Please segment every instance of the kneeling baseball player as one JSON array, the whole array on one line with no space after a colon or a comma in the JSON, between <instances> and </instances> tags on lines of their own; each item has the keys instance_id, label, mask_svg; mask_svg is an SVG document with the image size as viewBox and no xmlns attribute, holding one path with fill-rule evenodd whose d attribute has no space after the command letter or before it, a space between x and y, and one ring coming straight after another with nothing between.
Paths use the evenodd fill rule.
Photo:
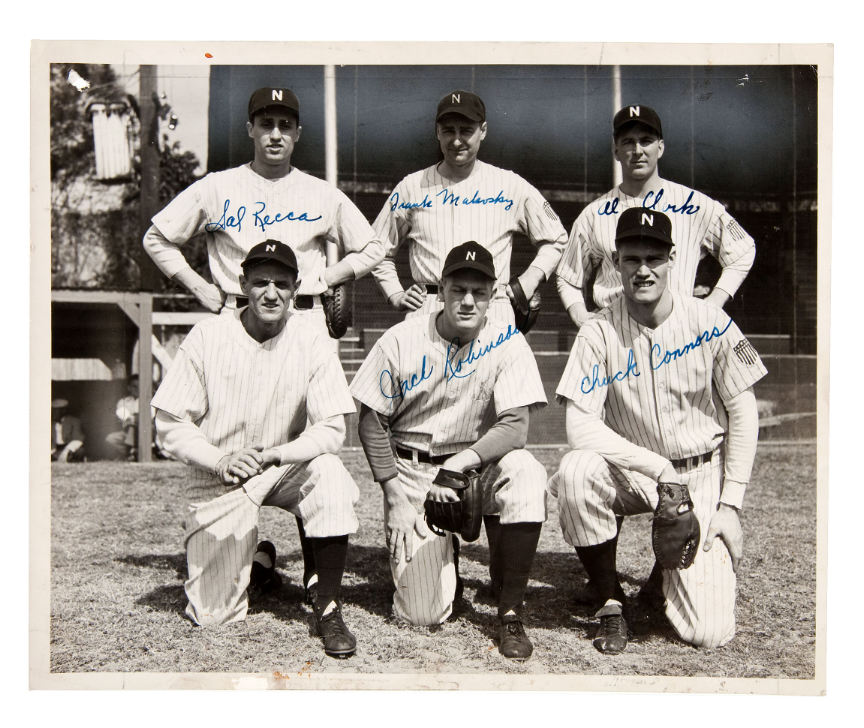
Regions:
<instances>
[{"instance_id":1,"label":"kneeling baseball player","mask_svg":"<svg viewBox=\"0 0 864 728\"><path fill-rule=\"evenodd\" d=\"M635 206L622 212L616 228L614 263L623 283L623 294L580 328L556 394L565 401L568 445L572 448L549 483L550 492L558 497L561 527L566 541L574 547L599 597L599 628L593 645L602 652L615 655L627 648L628 628L623 615L625 596L616 573L617 516L653 511L652 546L661 570L666 617L682 640L697 646L715 647L730 641L735 631L736 570L742 553L743 537L739 514L756 452L758 421L753 385L767 373L757 353L722 308L669 290L666 283L676 255L668 216Z\"/></svg>"},{"instance_id":2,"label":"kneeling baseball player","mask_svg":"<svg viewBox=\"0 0 864 728\"><path fill-rule=\"evenodd\" d=\"M360 493L337 455L345 437L344 415L355 410L338 358L320 328L288 310L297 285L297 260L292 250L281 242L269 240L252 247L243 261L240 285L249 303L232 315L224 315L199 322L187 335L154 398L157 429L167 451L190 465L185 535L188 569L186 614L198 625L222 624L246 618L250 575L265 583L277 581L272 545L263 544L256 550L258 516L261 505L272 505L291 512L301 521L314 555L318 576L317 593L313 602L316 624L328 656L347 657L355 652L356 641L341 617L340 588L350 534L359 527L353 507Z\"/></svg>"},{"instance_id":3,"label":"kneeling baseball player","mask_svg":"<svg viewBox=\"0 0 864 728\"><path fill-rule=\"evenodd\" d=\"M396 615L415 625L435 625L446 621L462 588L458 573L458 536L475 541L484 521L490 546L490 575L498 603L500 653L513 659L527 659L534 649L522 626L521 606L546 510L544 468L526 449L530 408L547 404L534 356L516 326L485 316L495 291L496 274L491 253L473 240L451 249L444 262L441 285L442 310L407 319L388 330L372 349L352 382L351 392L361 404L359 434L375 480L381 484L384 496L384 527L395 591L393 606Z\"/></svg>"}]
</instances>

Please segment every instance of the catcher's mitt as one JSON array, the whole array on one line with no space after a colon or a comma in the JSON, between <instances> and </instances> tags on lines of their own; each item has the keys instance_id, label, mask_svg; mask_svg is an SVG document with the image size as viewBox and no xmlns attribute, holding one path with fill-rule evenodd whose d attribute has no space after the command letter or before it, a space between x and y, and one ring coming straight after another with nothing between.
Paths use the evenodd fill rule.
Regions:
<instances>
[{"instance_id":1,"label":"catcher's mitt","mask_svg":"<svg viewBox=\"0 0 864 728\"><path fill-rule=\"evenodd\" d=\"M482 521L482 490L480 486L480 473L472 469L466 473L440 468L432 482L437 485L454 489L459 496L459 502L436 502L427 497L424 507L426 520L432 531L443 536L447 532L457 533L465 542L472 542L479 538Z\"/></svg>"},{"instance_id":2,"label":"catcher's mitt","mask_svg":"<svg viewBox=\"0 0 864 728\"><path fill-rule=\"evenodd\" d=\"M657 487L659 498L652 525L652 546L658 564L665 569L686 569L693 563L699 545L701 533L699 524L693 509L694 507L686 485L660 482Z\"/></svg>"},{"instance_id":3,"label":"catcher's mitt","mask_svg":"<svg viewBox=\"0 0 864 728\"><path fill-rule=\"evenodd\" d=\"M325 315L328 331L331 338L339 339L344 335L348 327L352 324L353 312L349 301L345 284L341 284L320 295Z\"/></svg>"},{"instance_id":4,"label":"catcher's mitt","mask_svg":"<svg viewBox=\"0 0 864 728\"><path fill-rule=\"evenodd\" d=\"M520 332L527 334L536 321L540 311L541 305L541 300L539 291L535 291L530 300L526 296L517 276L514 276L509 283L513 296L511 301L514 311L515 323Z\"/></svg>"}]
</instances>

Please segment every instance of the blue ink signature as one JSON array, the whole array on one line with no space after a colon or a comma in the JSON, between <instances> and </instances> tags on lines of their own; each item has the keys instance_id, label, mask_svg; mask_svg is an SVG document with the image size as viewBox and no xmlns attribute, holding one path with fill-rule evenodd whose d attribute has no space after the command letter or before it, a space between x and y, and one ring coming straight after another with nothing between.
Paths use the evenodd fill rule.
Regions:
<instances>
[{"instance_id":1,"label":"blue ink signature","mask_svg":"<svg viewBox=\"0 0 864 728\"><path fill-rule=\"evenodd\" d=\"M432 202L428 198L428 194L424 195L424 199L420 202L400 202L400 197L398 192L394 192L389 199L391 203L391 211L395 211L397 209L413 209L419 207L428 208L432 208Z\"/></svg>"},{"instance_id":2,"label":"blue ink signature","mask_svg":"<svg viewBox=\"0 0 864 728\"><path fill-rule=\"evenodd\" d=\"M268 226L284 221L313 222L321 219L322 215L310 218L306 212L297 215L292 211L285 213L263 214L266 208L266 203L256 200L257 209L253 211L253 227L259 227L263 233ZM205 232L213 232L220 229L224 230L235 227L239 233L242 229L242 223L248 208L242 205L238 207L235 215L229 215L231 201L227 198L224 203L222 215L218 221L207 223L205 227Z\"/></svg>"},{"instance_id":3,"label":"blue ink signature","mask_svg":"<svg viewBox=\"0 0 864 728\"><path fill-rule=\"evenodd\" d=\"M653 345L649 354L651 369L655 371L677 359L688 354L705 343L721 336L728 330L732 323L731 318L721 331L715 326L711 331L705 330L693 341L689 342L679 349L667 350L661 357L661 347L657 344ZM622 381L630 376L637 377L642 374L638 370L634 352L631 347L628 351L627 369L616 372L611 376L599 377L599 364L594 364L591 376L583 377L580 383L580 389L583 394L590 394L595 388L608 386L613 382Z\"/></svg>"},{"instance_id":4,"label":"blue ink signature","mask_svg":"<svg viewBox=\"0 0 864 728\"><path fill-rule=\"evenodd\" d=\"M475 368L461 374L463 365L470 365L501 345L515 335L521 333L511 323L505 332L499 333L497 339L481 347L475 352L473 340L470 345L467 353L462 358L455 360L461 345L457 337L449 343L446 355L445 367L447 382L453 378L464 378L474 373Z\"/></svg>"},{"instance_id":5,"label":"blue ink signature","mask_svg":"<svg viewBox=\"0 0 864 728\"><path fill-rule=\"evenodd\" d=\"M383 370L379 376L379 388L383 396L389 399L393 399L397 398L404 399L405 395L423 381L430 378L435 366L430 365L428 371L426 367L427 363L425 354L422 361L420 374L415 373L411 374L409 378L404 380L394 379L392 372L388 370ZM384 383L385 375L389 382L389 395L384 389Z\"/></svg>"},{"instance_id":6,"label":"blue ink signature","mask_svg":"<svg viewBox=\"0 0 864 728\"><path fill-rule=\"evenodd\" d=\"M665 208L659 211L681 214L693 215L701 209L701 206L691 204L694 192L691 190L686 201L679 206L676 206L672 203L667 203ZM648 209L657 210L657 206L660 202L664 194L664 189L662 188L655 193L653 190L646 193L641 205ZM607 200L602 207L598 209L597 215L615 215L619 212L618 208L619 198L617 196L611 200Z\"/></svg>"},{"instance_id":7,"label":"blue ink signature","mask_svg":"<svg viewBox=\"0 0 864 728\"><path fill-rule=\"evenodd\" d=\"M471 199L466 196L461 197L451 192L445 187L440 192L436 193L436 197L443 196L442 205L450 204L454 206L464 205L480 204L484 205L489 204L504 204L504 209L509 211L513 204L513 199L503 197L503 190L500 190L495 197L488 197L484 198L479 196L479 190L475 190Z\"/></svg>"}]
</instances>

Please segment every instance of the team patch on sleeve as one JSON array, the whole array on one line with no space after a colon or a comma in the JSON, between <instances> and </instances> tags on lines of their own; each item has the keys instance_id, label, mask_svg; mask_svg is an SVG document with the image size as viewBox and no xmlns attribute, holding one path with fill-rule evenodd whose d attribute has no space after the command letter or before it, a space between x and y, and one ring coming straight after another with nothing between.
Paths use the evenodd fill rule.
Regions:
<instances>
[{"instance_id":1,"label":"team patch on sleeve","mask_svg":"<svg viewBox=\"0 0 864 728\"><path fill-rule=\"evenodd\" d=\"M758 354L750 342L745 337L735 345L733 349L736 355L741 362L748 365L754 365L758 360Z\"/></svg>"},{"instance_id":2,"label":"team patch on sleeve","mask_svg":"<svg viewBox=\"0 0 864 728\"><path fill-rule=\"evenodd\" d=\"M734 240L742 240L748 237L746 233L737 222L735 219L730 218L725 227L728 232Z\"/></svg>"},{"instance_id":3,"label":"team patch on sleeve","mask_svg":"<svg viewBox=\"0 0 864 728\"><path fill-rule=\"evenodd\" d=\"M554 222L558 222L559 218L552 208L549 202L545 200L543 207L543 209L547 216Z\"/></svg>"}]
</instances>

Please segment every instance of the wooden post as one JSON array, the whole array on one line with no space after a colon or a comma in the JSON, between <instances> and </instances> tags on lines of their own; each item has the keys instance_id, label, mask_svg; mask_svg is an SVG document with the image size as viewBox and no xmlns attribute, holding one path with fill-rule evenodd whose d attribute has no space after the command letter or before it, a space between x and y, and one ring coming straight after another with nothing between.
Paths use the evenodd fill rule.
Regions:
<instances>
[{"instance_id":1,"label":"wooden post","mask_svg":"<svg viewBox=\"0 0 864 728\"><path fill-rule=\"evenodd\" d=\"M152 341L152 295L146 292L141 294L138 309L138 331L139 337L138 346L139 368L138 462L150 462L152 458L152 445L153 441L152 424L150 413L150 403L153 395L152 386L153 368L151 339Z\"/></svg>"},{"instance_id":2,"label":"wooden post","mask_svg":"<svg viewBox=\"0 0 864 728\"><path fill-rule=\"evenodd\" d=\"M139 72L139 98L141 130L141 179L140 202L140 233L142 238L151 223L151 219L161 208L159 201L160 174L159 131L156 105L157 93L157 66L141 65ZM159 280L160 272L147 254L142 250L139 256L141 276L141 290L155 291Z\"/></svg>"}]
</instances>

